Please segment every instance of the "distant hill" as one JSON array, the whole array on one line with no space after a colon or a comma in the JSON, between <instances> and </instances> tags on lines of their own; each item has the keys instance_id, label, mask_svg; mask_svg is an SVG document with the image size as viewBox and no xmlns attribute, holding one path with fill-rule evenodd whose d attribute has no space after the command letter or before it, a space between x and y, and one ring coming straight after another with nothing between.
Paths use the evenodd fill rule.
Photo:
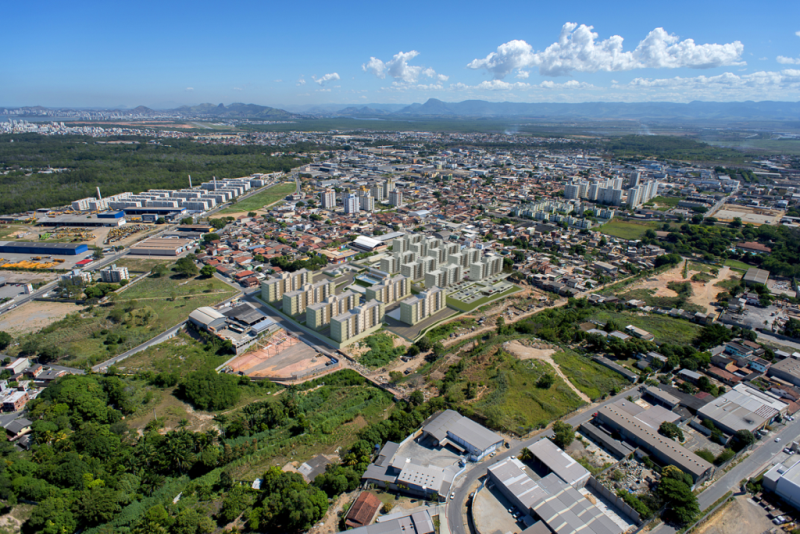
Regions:
<instances>
[{"instance_id":1,"label":"distant hill","mask_svg":"<svg viewBox=\"0 0 800 534\"><path fill-rule=\"evenodd\" d=\"M183 106L172 111L188 115L203 116L214 118L260 119L265 120L288 120L298 118L296 115L280 109L252 104L234 103L226 107L223 103L216 105L208 103L204 103L196 106Z\"/></svg>"},{"instance_id":2,"label":"distant hill","mask_svg":"<svg viewBox=\"0 0 800 534\"><path fill-rule=\"evenodd\" d=\"M621 103L607 102L571 103L531 103L489 102L478 100L449 103L434 99L429 99L424 104L414 103L392 114L399 116L481 117L511 117L553 119L563 118L624 119L731 119L753 120L757 119L780 120L797 120L800 116L800 102L775 102L771 101L757 102L698 102L682 103L660 102Z\"/></svg>"}]
</instances>

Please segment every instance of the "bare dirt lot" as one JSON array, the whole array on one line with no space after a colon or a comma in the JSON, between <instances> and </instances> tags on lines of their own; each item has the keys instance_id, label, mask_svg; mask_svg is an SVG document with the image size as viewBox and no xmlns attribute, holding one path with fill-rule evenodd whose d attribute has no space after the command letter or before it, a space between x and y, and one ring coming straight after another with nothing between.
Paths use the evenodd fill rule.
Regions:
<instances>
[{"instance_id":1,"label":"bare dirt lot","mask_svg":"<svg viewBox=\"0 0 800 534\"><path fill-rule=\"evenodd\" d=\"M725 534L758 533L767 531L774 526L767 517L763 509L754 503L746 496L738 496L735 500L719 511L706 522L695 530L695 534Z\"/></svg>"},{"instance_id":2,"label":"bare dirt lot","mask_svg":"<svg viewBox=\"0 0 800 534\"><path fill-rule=\"evenodd\" d=\"M83 306L70 303L44 302L34 301L0 316L0 331L6 331L12 334L25 333L36 331L62 319L67 315L82 310Z\"/></svg>"},{"instance_id":3,"label":"bare dirt lot","mask_svg":"<svg viewBox=\"0 0 800 534\"><path fill-rule=\"evenodd\" d=\"M550 349L538 348L524 345L518 341L511 341L503 344L503 349L522 360L535 359L546 362L552 366L558 376L562 378L567 385L584 401L591 405L592 401L588 396L582 392L567 378L551 357L557 350Z\"/></svg>"},{"instance_id":4,"label":"bare dirt lot","mask_svg":"<svg viewBox=\"0 0 800 534\"><path fill-rule=\"evenodd\" d=\"M654 297L678 297L677 293L668 287L669 282L690 282L692 287L692 295L687 302L706 308L706 314L714 310L710 303L715 301L717 296L727 290L714 284L721 281L738 278L740 274L726 266L720 267L717 275L711 280L707 282L692 281L691 277L702 272L692 267L694 265L690 262L686 277L683 276L683 263L654 277L645 278L625 288L624 292L636 290L651 290Z\"/></svg>"}]
</instances>

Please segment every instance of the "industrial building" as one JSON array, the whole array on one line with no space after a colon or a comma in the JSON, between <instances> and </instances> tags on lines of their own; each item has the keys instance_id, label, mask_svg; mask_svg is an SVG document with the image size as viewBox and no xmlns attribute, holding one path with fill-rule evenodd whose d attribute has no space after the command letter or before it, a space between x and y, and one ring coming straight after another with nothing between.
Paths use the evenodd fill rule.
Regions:
<instances>
[{"instance_id":1,"label":"industrial building","mask_svg":"<svg viewBox=\"0 0 800 534\"><path fill-rule=\"evenodd\" d=\"M555 474L561 479L575 488L580 488L585 486L590 476L589 471L551 441L544 437L532 445L528 448L534 458L535 462L544 467L550 472Z\"/></svg>"},{"instance_id":2,"label":"industrial building","mask_svg":"<svg viewBox=\"0 0 800 534\"><path fill-rule=\"evenodd\" d=\"M111 212L94 215L63 215L49 216L38 219L36 223L37 226L57 227L118 227L127 224L122 212Z\"/></svg>"},{"instance_id":3,"label":"industrial building","mask_svg":"<svg viewBox=\"0 0 800 534\"><path fill-rule=\"evenodd\" d=\"M228 309L223 312L210 307L201 307L189 313L189 322L199 328L224 340L230 341L238 355L245 352L249 346L253 344L261 334L277 330L278 326L273 320L268 318L260 311L245 303Z\"/></svg>"},{"instance_id":4,"label":"industrial building","mask_svg":"<svg viewBox=\"0 0 800 534\"><path fill-rule=\"evenodd\" d=\"M662 408L660 412L645 415L641 414L659 407L653 407L647 410L631 402L620 401L604 406L599 409L593 423L600 427L605 426L618 433L622 439L635 445L652 456L658 461L666 465L673 465L692 476L693 481L697 484L713 474L714 466L674 441L659 434L658 429L662 417L671 414L670 418L677 415Z\"/></svg>"},{"instance_id":5,"label":"industrial building","mask_svg":"<svg viewBox=\"0 0 800 534\"><path fill-rule=\"evenodd\" d=\"M32 254L41 255L77 255L88 252L88 246L84 244L33 242L15 241L17 242L0 242L0 253Z\"/></svg>"},{"instance_id":6,"label":"industrial building","mask_svg":"<svg viewBox=\"0 0 800 534\"><path fill-rule=\"evenodd\" d=\"M764 489L772 492L788 503L796 508L800 509L800 460L791 455L784 463L778 464L771 468L768 472L763 475L762 485Z\"/></svg>"},{"instance_id":7,"label":"industrial building","mask_svg":"<svg viewBox=\"0 0 800 534\"><path fill-rule=\"evenodd\" d=\"M423 510L406 516L375 524L351 529L346 531L351 534L434 534L435 530L433 521L428 510Z\"/></svg>"},{"instance_id":8,"label":"industrial building","mask_svg":"<svg viewBox=\"0 0 800 534\"><path fill-rule=\"evenodd\" d=\"M511 458L490 467L487 472L488 479L517 509L525 512L531 525L525 532L540 534L551 533L620 534L623 530L615 521L589 500L573 486L559 477L554 471L536 482L527 472L524 465L519 459ZM554 462L553 467L557 468L561 463L558 458L553 458ZM590 474L586 471L586 480Z\"/></svg>"},{"instance_id":9,"label":"industrial building","mask_svg":"<svg viewBox=\"0 0 800 534\"><path fill-rule=\"evenodd\" d=\"M754 267L749 269L744 276L743 279L746 285L749 286L760 284L766 285L769 279L769 271L763 270Z\"/></svg>"},{"instance_id":10,"label":"industrial building","mask_svg":"<svg viewBox=\"0 0 800 534\"><path fill-rule=\"evenodd\" d=\"M449 443L465 451L471 461L478 461L501 447L504 442L504 438L470 419L452 410L446 410L433 416L423 424L422 429L423 437L430 437L438 447L443 447Z\"/></svg>"},{"instance_id":11,"label":"industrial building","mask_svg":"<svg viewBox=\"0 0 800 534\"><path fill-rule=\"evenodd\" d=\"M785 414L789 406L771 393L759 391L744 384L739 384L730 391L711 401L698 411L698 416L704 420L708 419L713 422L716 427L728 434L733 434L739 430L754 432L773 422L779 415Z\"/></svg>"},{"instance_id":12,"label":"industrial building","mask_svg":"<svg viewBox=\"0 0 800 534\"><path fill-rule=\"evenodd\" d=\"M440 501L446 499L455 476L461 468L457 464L445 468L434 465L420 465L411 458L398 454L400 445L394 442L387 442L380 451L376 460L367 467L362 479L379 487L429 498L435 494Z\"/></svg>"},{"instance_id":13,"label":"industrial building","mask_svg":"<svg viewBox=\"0 0 800 534\"><path fill-rule=\"evenodd\" d=\"M194 245L195 241L190 239L170 238L150 238L134 245L130 249L129 253L133 255L160 256L171 256L176 257Z\"/></svg>"},{"instance_id":14,"label":"industrial building","mask_svg":"<svg viewBox=\"0 0 800 534\"><path fill-rule=\"evenodd\" d=\"M790 356L770 366L767 372L768 376L774 377L790 383L796 386L800 386L800 359Z\"/></svg>"}]
</instances>

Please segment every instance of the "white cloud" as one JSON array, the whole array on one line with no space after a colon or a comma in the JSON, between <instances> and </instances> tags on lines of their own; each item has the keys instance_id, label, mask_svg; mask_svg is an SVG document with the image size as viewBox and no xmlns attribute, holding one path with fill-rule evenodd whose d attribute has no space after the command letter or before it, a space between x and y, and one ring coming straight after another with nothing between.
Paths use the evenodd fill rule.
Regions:
<instances>
[{"instance_id":1,"label":"white cloud","mask_svg":"<svg viewBox=\"0 0 800 534\"><path fill-rule=\"evenodd\" d=\"M305 80L303 75L301 75L298 80L296 84L298 86L302 86L306 84L306 80Z\"/></svg>"},{"instance_id":2,"label":"white cloud","mask_svg":"<svg viewBox=\"0 0 800 534\"><path fill-rule=\"evenodd\" d=\"M800 31L797 31L796 33L795 31L795 35L799 37L800 37Z\"/></svg>"},{"instance_id":3,"label":"white cloud","mask_svg":"<svg viewBox=\"0 0 800 534\"><path fill-rule=\"evenodd\" d=\"M567 75L572 72L621 71L643 68L710 68L722 66L745 64L740 60L744 46L740 41L724 44L697 44L691 39L680 40L677 36L668 33L662 28L656 28L643 39L633 51L623 51L623 37L615 35L603 40L599 40L592 26L567 22L562 28L558 40L540 52L535 52L530 44L522 40L513 40L503 44L483 59L475 59L466 66L473 69L485 69L492 73L496 79L502 79L513 71L537 67L541 74L549 76Z\"/></svg>"},{"instance_id":4,"label":"white cloud","mask_svg":"<svg viewBox=\"0 0 800 534\"><path fill-rule=\"evenodd\" d=\"M783 64L796 64L800 65L800 58L793 58L782 56L778 56L777 58L777 62Z\"/></svg>"},{"instance_id":5,"label":"white cloud","mask_svg":"<svg viewBox=\"0 0 800 534\"><path fill-rule=\"evenodd\" d=\"M184 90L188 92L194 91L194 88L192 87L188 87Z\"/></svg>"},{"instance_id":6,"label":"white cloud","mask_svg":"<svg viewBox=\"0 0 800 534\"><path fill-rule=\"evenodd\" d=\"M240 87L233 87L232 89L235 91L241 91L244 90Z\"/></svg>"},{"instance_id":7,"label":"white cloud","mask_svg":"<svg viewBox=\"0 0 800 534\"><path fill-rule=\"evenodd\" d=\"M276 83L281 83L284 81L281 79L277 79L273 81Z\"/></svg>"},{"instance_id":8,"label":"white cloud","mask_svg":"<svg viewBox=\"0 0 800 534\"><path fill-rule=\"evenodd\" d=\"M419 52L412 50L408 52L400 52L394 55L392 59L385 62L372 56L367 63L362 64L362 70L366 72L370 72L380 79L385 79L387 74L391 77L398 81L410 84L416 83L421 76L427 77L440 82L446 81L450 78L446 75L438 74L432 67L424 68L420 66L412 66L407 63L419 55Z\"/></svg>"},{"instance_id":9,"label":"white cloud","mask_svg":"<svg viewBox=\"0 0 800 534\"><path fill-rule=\"evenodd\" d=\"M340 80L340 77L338 73L334 72L335 73L329 73L324 75L318 79L312 75L312 79L318 84L322 86L327 82L334 80Z\"/></svg>"},{"instance_id":10,"label":"white cloud","mask_svg":"<svg viewBox=\"0 0 800 534\"><path fill-rule=\"evenodd\" d=\"M678 77L663 79L636 78L625 86L617 86L618 89L633 91L638 99L649 99L678 101L705 100L734 100L739 101L744 100L793 99L800 89L800 69L785 69L781 71L763 71L740 75L729 72L714 76Z\"/></svg>"}]
</instances>

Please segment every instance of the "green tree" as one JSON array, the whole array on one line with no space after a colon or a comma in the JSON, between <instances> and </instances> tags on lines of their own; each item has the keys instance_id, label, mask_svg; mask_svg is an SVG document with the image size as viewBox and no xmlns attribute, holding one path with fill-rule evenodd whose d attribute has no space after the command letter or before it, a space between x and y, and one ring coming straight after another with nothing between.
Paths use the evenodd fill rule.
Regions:
<instances>
[{"instance_id":1,"label":"green tree","mask_svg":"<svg viewBox=\"0 0 800 534\"><path fill-rule=\"evenodd\" d=\"M550 373L546 373L540 377L536 384L536 387L542 389L549 389L555 382L554 376Z\"/></svg>"},{"instance_id":2,"label":"green tree","mask_svg":"<svg viewBox=\"0 0 800 534\"><path fill-rule=\"evenodd\" d=\"M205 410L221 410L232 407L239 400L240 394L237 377L226 374L219 374L211 370L200 370L188 374L180 384L177 391L178 395L197 408Z\"/></svg>"},{"instance_id":3,"label":"green tree","mask_svg":"<svg viewBox=\"0 0 800 534\"><path fill-rule=\"evenodd\" d=\"M203 242L208 243L221 239L218 233L207 233L202 236L202 238Z\"/></svg>"},{"instance_id":4,"label":"green tree","mask_svg":"<svg viewBox=\"0 0 800 534\"><path fill-rule=\"evenodd\" d=\"M44 534L66 534L74 532L78 525L76 520L71 510L67 499L58 497L53 497L42 500L33 510L30 517L26 523L26 527L32 531Z\"/></svg>"},{"instance_id":5,"label":"green tree","mask_svg":"<svg viewBox=\"0 0 800 534\"><path fill-rule=\"evenodd\" d=\"M213 276L216 272L216 268L214 266L210 265L204 265L200 270L200 274L204 277L208 278Z\"/></svg>"},{"instance_id":6,"label":"green tree","mask_svg":"<svg viewBox=\"0 0 800 534\"><path fill-rule=\"evenodd\" d=\"M416 391L412 392L409 398L410 402L414 405L417 406L421 405L424 401L424 394L419 390L414 390Z\"/></svg>"},{"instance_id":7,"label":"green tree","mask_svg":"<svg viewBox=\"0 0 800 534\"><path fill-rule=\"evenodd\" d=\"M10 344L13 340L12 336L8 333L4 331L0 331L0 350L6 349Z\"/></svg>"},{"instance_id":8,"label":"green tree","mask_svg":"<svg viewBox=\"0 0 800 534\"><path fill-rule=\"evenodd\" d=\"M567 423L560 421L556 421L553 426L553 430L554 434L553 441L556 445L562 449L566 449L572 442L574 440L575 434L573 427Z\"/></svg>"},{"instance_id":9,"label":"green tree","mask_svg":"<svg viewBox=\"0 0 800 534\"><path fill-rule=\"evenodd\" d=\"M682 442L684 438L682 430L678 426L673 423L665 421L666 422L662 422L659 428L659 432L666 437L673 440L677 438L678 440Z\"/></svg>"},{"instance_id":10,"label":"green tree","mask_svg":"<svg viewBox=\"0 0 800 534\"><path fill-rule=\"evenodd\" d=\"M175 264L175 270L183 276L188 278L197 275L199 271L195 263L191 259L187 257L183 257L178 260Z\"/></svg>"}]
</instances>

